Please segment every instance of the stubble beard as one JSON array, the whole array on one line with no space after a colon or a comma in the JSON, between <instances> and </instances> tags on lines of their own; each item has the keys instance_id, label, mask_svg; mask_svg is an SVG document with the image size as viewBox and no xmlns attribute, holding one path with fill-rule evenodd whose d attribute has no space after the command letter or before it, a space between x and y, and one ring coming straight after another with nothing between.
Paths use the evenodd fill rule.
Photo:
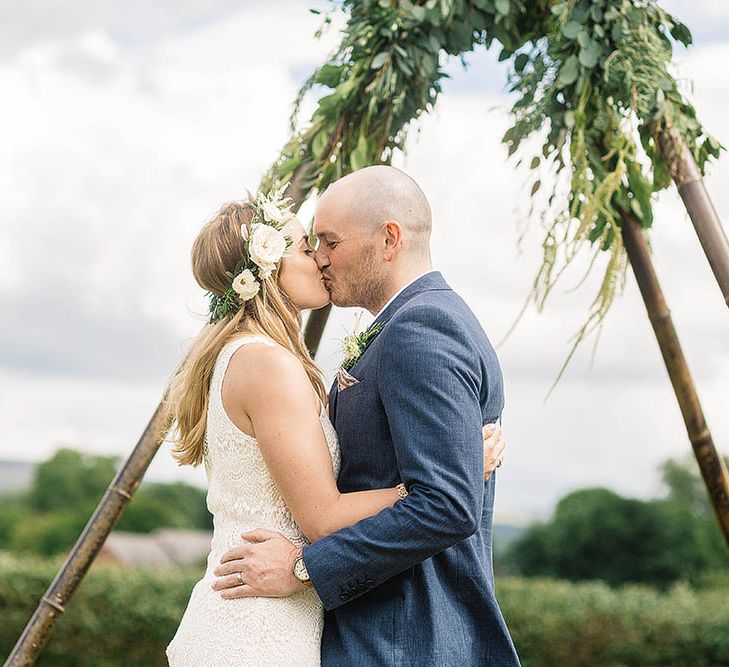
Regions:
<instances>
[{"instance_id":1,"label":"stubble beard","mask_svg":"<svg viewBox=\"0 0 729 667\"><path fill-rule=\"evenodd\" d=\"M334 288L331 292L331 300L334 305L341 307L361 307L373 312L384 302L382 297L384 293L384 280L374 260L374 251L372 247L365 246L357 262L345 272L345 276L340 275Z\"/></svg>"}]
</instances>

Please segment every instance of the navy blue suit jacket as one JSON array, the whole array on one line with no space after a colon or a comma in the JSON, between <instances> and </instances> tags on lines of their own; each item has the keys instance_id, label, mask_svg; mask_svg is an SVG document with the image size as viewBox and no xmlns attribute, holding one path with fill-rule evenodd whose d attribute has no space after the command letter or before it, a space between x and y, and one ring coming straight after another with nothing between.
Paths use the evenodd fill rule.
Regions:
<instances>
[{"instance_id":1,"label":"navy blue suit jacket","mask_svg":"<svg viewBox=\"0 0 729 667\"><path fill-rule=\"evenodd\" d=\"M388 665L518 666L518 658L494 594L492 555L492 515L495 475L483 482L482 424L498 420L503 408L503 381L497 357L478 321L462 299L449 288L441 274L433 271L412 283L376 318L383 328L350 371L360 382L340 391L335 382L330 395L330 415L340 439L342 463L338 484L342 492L382 488L404 482L410 494L394 506L303 548L304 562L326 610L322 644L323 666Z\"/></svg>"}]
</instances>

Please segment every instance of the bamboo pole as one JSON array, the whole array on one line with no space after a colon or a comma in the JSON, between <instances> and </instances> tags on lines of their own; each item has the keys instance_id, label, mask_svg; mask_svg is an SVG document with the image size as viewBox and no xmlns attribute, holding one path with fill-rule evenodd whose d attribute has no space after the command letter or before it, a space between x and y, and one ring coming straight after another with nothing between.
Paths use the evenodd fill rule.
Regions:
<instances>
[{"instance_id":1,"label":"bamboo pole","mask_svg":"<svg viewBox=\"0 0 729 667\"><path fill-rule=\"evenodd\" d=\"M110 485L96 510L45 594L5 663L5 667L31 666L47 640L55 621L62 613L142 479L163 439L162 407L160 403L133 451ZM646 244L638 225L632 217L626 216L623 232L624 241L667 367L699 466L725 537L729 544L729 473L716 451L702 412L694 386L654 270ZM729 245L702 181L696 165L678 133L666 130L659 135L660 145L726 300L729 305ZM315 356L331 307L311 312L305 332L307 346ZM286 193L295 201L294 211L299 208L310 191L305 182L308 165L301 165Z\"/></svg>"},{"instance_id":2,"label":"bamboo pole","mask_svg":"<svg viewBox=\"0 0 729 667\"><path fill-rule=\"evenodd\" d=\"M313 357L315 357L329 316L331 311L331 303L320 309L311 312L307 321L305 329L304 337L306 345Z\"/></svg>"},{"instance_id":3,"label":"bamboo pole","mask_svg":"<svg viewBox=\"0 0 729 667\"><path fill-rule=\"evenodd\" d=\"M284 194L291 199L294 203L292 208L294 212L297 212L308 196L311 190L311 186L306 184L310 164L304 163L296 169L289 185Z\"/></svg>"},{"instance_id":4,"label":"bamboo pole","mask_svg":"<svg viewBox=\"0 0 729 667\"><path fill-rule=\"evenodd\" d=\"M115 477L71 551L41 600L5 663L5 667L24 667L32 665L44 645L57 618L61 615L76 589L101 549L108 535L134 494L163 439L163 422L162 406L167 394L167 390L133 451Z\"/></svg>"},{"instance_id":5,"label":"bamboo pole","mask_svg":"<svg viewBox=\"0 0 729 667\"><path fill-rule=\"evenodd\" d=\"M707 258L727 304L729 307L729 241L706 189L698 166L677 128L663 124L657 134L658 142L661 154L668 167L696 231Z\"/></svg>"},{"instance_id":6,"label":"bamboo pole","mask_svg":"<svg viewBox=\"0 0 729 667\"><path fill-rule=\"evenodd\" d=\"M56 620L64 611L73 594L101 549L106 539L132 497L164 438L164 429L162 407L169 391L168 385L158 406L134 449L107 489L101 501L38 605L3 667L26 667L32 665L43 647ZM294 200L294 210L298 210L310 191L304 184L307 165L301 165L285 194Z\"/></svg>"},{"instance_id":7,"label":"bamboo pole","mask_svg":"<svg viewBox=\"0 0 729 667\"><path fill-rule=\"evenodd\" d=\"M622 236L649 318L654 330L683 418L692 447L715 512L726 541L729 547L729 474L723 460L718 454L704 416L694 383L658 279L642 229L634 217L623 213Z\"/></svg>"}]
</instances>

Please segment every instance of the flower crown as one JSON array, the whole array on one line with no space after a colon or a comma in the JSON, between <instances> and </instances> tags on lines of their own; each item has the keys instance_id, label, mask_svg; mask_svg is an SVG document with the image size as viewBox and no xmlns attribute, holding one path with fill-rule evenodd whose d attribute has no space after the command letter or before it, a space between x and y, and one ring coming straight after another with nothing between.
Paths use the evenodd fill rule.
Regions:
<instances>
[{"instance_id":1,"label":"flower crown","mask_svg":"<svg viewBox=\"0 0 729 667\"><path fill-rule=\"evenodd\" d=\"M253 299L259 292L267 279L271 276L278 263L292 244L292 240L281 231L292 213L293 201L283 195L288 183L267 193L259 193L254 197L249 195L248 204L254 212L249 225L241 224L241 233L244 243L244 253L242 258L236 265L234 272L225 272L232 282L221 296L208 291L210 301L209 308L211 324L240 309L246 301Z\"/></svg>"}]
</instances>

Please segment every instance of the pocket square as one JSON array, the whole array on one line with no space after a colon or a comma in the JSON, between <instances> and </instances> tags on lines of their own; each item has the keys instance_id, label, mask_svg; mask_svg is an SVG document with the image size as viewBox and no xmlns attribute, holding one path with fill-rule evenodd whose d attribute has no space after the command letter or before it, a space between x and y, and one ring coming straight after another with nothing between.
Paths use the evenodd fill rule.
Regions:
<instances>
[{"instance_id":1,"label":"pocket square","mask_svg":"<svg viewBox=\"0 0 729 667\"><path fill-rule=\"evenodd\" d=\"M337 373L338 390L341 391L359 383L359 380L353 376L346 370L344 368L340 367Z\"/></svg>"}]
</instances>

